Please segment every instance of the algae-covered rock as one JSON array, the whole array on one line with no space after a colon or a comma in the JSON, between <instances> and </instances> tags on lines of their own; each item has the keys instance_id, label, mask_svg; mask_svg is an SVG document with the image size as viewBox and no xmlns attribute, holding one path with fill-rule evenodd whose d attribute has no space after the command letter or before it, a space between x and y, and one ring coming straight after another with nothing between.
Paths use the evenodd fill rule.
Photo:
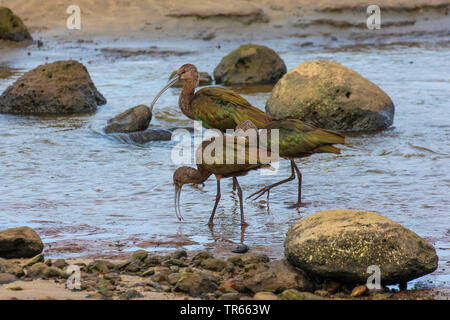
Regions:
<instances>
[{"instance_id":1,"label":"algae-covered rock","mask_svg":"<svg viewBox=\"0 0 450 320\"><path fill-rule=\"evenodd\" d=\"M252 44L242 45L242 46L226 55L221 61L214 71L214 77L217 84L223 83L224 85L245 84L265 84L276 83L286 72L286 65L275 51L265 46Z\"/></svg>"},{"instance_id":2,"label":"algae-covered rock","mask_svg":"<svg viewBox=\"0 0 450 320\"><path fill-rule=\"evenodd\" d=\"M8 8L0 6L0 39L13 41L17 42L27 40L33 40L27 28L21 19L17 16Z\"/></svg>"},{"instance_id":3,"label":"algae-covered rock","mask_svg":"<svg viewBox=\"0 0 450 320\"><path fill-rule=\"evenodd\" d=\"M368 278L374 272L368 273L368 266L377 266L380 270L381 284L394 284L408 281L432 272L437 268L438 260L435 249L432 245L410 230L375 212L348 210L327 210L316 213L301 220L288 231L284 244L286 257L290 263L307 272L316 276L337 281L351 283L366 283Z\"/></svg>"},{"instance_id":4,"label":"algae-covered rock","mask_svg":"<svg viewBox=\"0 0 450 320\"><path fill-rule=\"evenodd\" d=\"M309 61L302 63L287 73L275 86L266 104L266 112L275 117L299 119L321 128L343 131L355 132L362 131L374 131L388 128L393 122L395 109L394 104L388 95L376 85L356 72L334 61L322 60L318 61Z\"/></svg>"},{"instance_id":5,"label":"algae-covered rock","mask_svg":"<svg viewBox=\"0 0 450 320\"><path fill-rule=\"evenodd\" d=\"M73 60L59 61L40 66L26 73L4 91L0 98L0 113L25 114L54 114L56 115L89 113L97 110L97 106L105 104L106 100L96 88L85 66L78 62Z\"/></svg>"}]
</instances>

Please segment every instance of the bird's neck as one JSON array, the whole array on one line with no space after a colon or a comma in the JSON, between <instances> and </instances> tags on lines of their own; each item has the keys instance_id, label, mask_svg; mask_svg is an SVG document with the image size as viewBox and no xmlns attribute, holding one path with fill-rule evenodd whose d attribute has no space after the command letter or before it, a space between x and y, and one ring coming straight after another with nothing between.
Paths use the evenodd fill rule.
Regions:
<instances>
[{"instance_id":1,"label":"bird's neck","mask_svg":"<svg viewBox=\"0 0 450 320\"><path fill-rule=\"evenodd\" d=\"M179 106L181 110L188 118L193 119L193 111L192 104L194 97L195 93L195 89L197 86L198 81L192 80L188 80L190 81L185 81L182 91L179 98Z\"/></svg>"},{"instance_id":2,"label":"bird's neck","mask_svg":"<svg viewBox=\"0 0 450 320\"><path fill-rule=\"evenodd\" d=\"M198 175L196 178L195 184L201 184L205 182L212 174L212 173L206 170L204 170L202 166L198 166L197 173L198 171Z\"/></svg>"}]
</instances>

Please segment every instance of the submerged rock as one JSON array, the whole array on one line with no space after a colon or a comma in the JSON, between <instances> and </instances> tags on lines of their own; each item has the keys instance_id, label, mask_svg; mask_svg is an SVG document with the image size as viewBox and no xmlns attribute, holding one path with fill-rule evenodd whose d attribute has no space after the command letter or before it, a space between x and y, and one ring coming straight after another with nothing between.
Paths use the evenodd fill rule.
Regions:
<instances>
[{"instance_id":1,"label":"submerged rock","mask_svg":"<svg viewBox=\"0 0 450 320\"><path fill-rule=\"evenodd\" d=\"M27 28L21 19L17 16L8 8L0 6L0 40L8 40L17 42L27 40L33 40Z\"/></svg>"},{"instance_id":2,"label":"submerged rock","mask_svg":"<svg viewBox=\"0 0 450 320\"><path fill-rule=\"evenodd\" d=\"M224 85L245 84L265 84L276 83L286 72L286 65L276 52L269 48L261 45L249 44L242 46L226 55L221 61L214 71L214 77L217 84L223 83Z\"/></svg>"},{"instance_id":3,"label":"submerged rock","mask_svg":"<svg viewBox=\"0 0 450 320\"><path fill-rule=\"evenodd\" d=\"M284 244L286 257L290 263L313 275L342 282L353 283L365 283L371 274L367 272L368 267L374 265L380 267L381 283L385 285L405 282L432 272L438 267L438 259L434 247L429 243L410 230L374 212L347 210L328 210L316 213L301 220L288 231Z\"/></svg>"},{"instance_id":4,"label":"submerged rock","mask_svg":"<svg viewBox=\"0 0 450 320\"><path fill-rule=\"evenodd\" d=\"M152 114L149 108L145 105L139 105L129 109L113 118L109 119L105 128L105 133L126 133L133 132L142 131L147 129L152 118Z\"/></svg>"},{"instance_id":5,"label":"submerged rock","mask_svg":"<svg viewBox=\"0 0 450 320\"><path fill-rule=\"evenodd\" d=\"M119 141L127 143L131 143L144 144L151 141L170 141L172 136L172 132L168 130L164 129L150 129L150 128L143 131L134 132L126 133L114 133L112 136Z\"/></svg>"},{"instance_id":6,"label":"submerged rock","mask_svg":"<svg viewBox=\"0 0 450 320\"><path fill-rule=\"evenodd\" d=\"M7 258L31 258L41 253L44 247L41 239L37 233L32 229L28 227L18 227L0 231L0 257Z\"/></svg>"},{"instance_id":7,"label":"submerged rock","mask_svg":"<svg viewBox=\"0 0 450 320\"><path fill-rule=\"evenodd\" d=\"M206 86L211 84L212 82L212 77L206 72L199 72L199 86ZM178 80L172 87L182 88L184 85L184 81L182 80ZM175 71L170 75L169 79L171 79L176 73L176 71Z\"/></svg>"},{"instance_id":8,"label":"submerged rock","mask_svg":"<svg viewBox=\"0 0 450 320\"><path fill-rule=\"evenodd\" d=\"M352 70L334 61L321 60L319 61L308 61L301 64L286 74L275 86L266 104L266 112L276 117L285 118L296 118L322 128L350 132L382 130L390 126L393 122L395 107L389 96L376 85Z\"/></svg>"},{"instance_id":9,"label":"submerged rock","mask_svg":"<svg viewBox=\"0 0 450 320\"><path fill-rule=\"evenodd\" d=\"M89 113L95 111L99 105L106 104L106 100L96 88L85 66L78 62L73 60L59 61L53 63L42 65L28 72L18 79L15 83L8 87L0 97L0 113L25 114L56 114L54 115Z\"/></svg>"}]
</instances>

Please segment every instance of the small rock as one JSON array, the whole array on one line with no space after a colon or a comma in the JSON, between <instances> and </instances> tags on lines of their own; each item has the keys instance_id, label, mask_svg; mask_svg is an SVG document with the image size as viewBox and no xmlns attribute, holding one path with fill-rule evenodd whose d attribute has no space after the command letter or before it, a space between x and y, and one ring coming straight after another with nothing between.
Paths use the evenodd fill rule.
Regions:
<instances>
[{"instance_id":1,"label":"small rock","mask_svg":"<svg viewBox=\"0 0 450 320\"><path fill-rule=\"evenodd\" d=\"M159 265L161 262L159 257L155 256L149 256L151 257L147 257L144 261L144 266L147 267L153 267Z\"/></svg>"},{"instance_id":2,"label":"small rock","mask_svg":"<svg viewBox=\"0 0 450 320\"><path fill-rule=\"evenodd\" d=\"M168 279L169 284L173 285L177 285L176 284L179 280L181 276L181 273L172 273L167 276L167 281Z\"/></svg>"},{"instance_id":3,"label":"small rock","mask_svg":"<svg viewBox=\"0 0 450 320\"><path fill-rule=\"evenodd\" d=\"M246 253L240 256L240 258L244 265L250 264L254 264L267 263L271 260L269 258L266 254L256 253Z\"/></svg>"},{"instance_id":4,"label":"small rock","mask_svg":"<svg viewBox=\"0 0 450 320\"><path fill-rule=\"evenodd\" d=\"M222 271L225 267L226 264L224 260L213 258L209 258L202 260L201 265L203 268L214 271Z\"/></svg>"},{"instance_id":5,"label":"small rock","mask_svg":"<svg viewBox=\"0 0 450 320\"><path fill-rule=\"evenodd\" d=\"M367 291L367 289L366 285L361 285L354 288L351 293L351 297L356 297L364 295Z\"/></svg>"},{"instance_id":6,"label":"small rock","mask_svg":"<svg viewBox=\"0 0 450 320\"><path fill-rule=\"evenodd\" d=\"M134 273L142 271L141 270L142 262L140 260L136 260L130 264L126 267L126 271Z\"/></svg>"},{"instance_id":7,"label":"small rock","mask_svg":"<svg viewBox=\"0 0 450 320\"><path fill-rule=\"evenodd\" d=\"M238 293L225 293L219 297L218 300L240 300L240 294Z\"/></svg>"},{"instance_id":8,"label":"small rock","mask_svg":"<svg viewBox=\"0 0 450 320\"><path fill-rule=\"evenodd\" d=\"M131 260L127 260L127 261L122 262L115 265L114 268L117 270L122 270L126 268L129 264L131 264L132 261Z\"/></svg>"},{"instance_id":9,"label":"small rock","mask_svg":"<svg viewBox=\"0 0 450 320\"><path fill-rule=\"evenodd\" d=\"M186 257L187 257L187 251L183 249L177 249L179 250L175 250L172 254L172 257L175 259L180 259Z\"/></svg>"},{"instance_id":10,"label":"small rock","mask_svg":"<svg viewBox=\"0 0 450 320\"><path fill-rule=\"evenodd\" d=\"M278 300L278 296L271 292L257 292L253 297L254 300Z\"/></svg>"},{"instance_id":11,"label":"small rock","mask_svg":"<svg viewBox=\"0 0 450 320\"><path fill-rule=\"evenodd\" d=\"M375 294L372 298L374 300L383 300L388 299L388 295L384 293L379 293Z\"/></svg>"},{"instance_id":12,"label":"small rock","mask_svg":"<svg viewBox=\"0 0 450 320\"><path fill-rule=\"evenodd\" d=\"M107 125L104 130L106 134L115 133L126 133L133 132L142 131L147 129L152 118L152 114L150 110L147 106L143 105L138 105L108 120ZM144 256L144 251L146 255L148 253L143 250L137 250L133 255L138 251L137 255Z\"/></svg>"},{"instance_id":13,"label":"small rock","mask_svg":"<svg viewBox=\"0 0 450 320\"><path fill-rule=\"evenodd\" d=\"M35 278L58 278L63 277L63 272L59 269L54 267L50 267L45 264L40 262L35 264L28 270L27 275L28 277Z\"/></svg>"},{"instance_id":14,"label":"small rock","mask_svg":"<svg viewBox=\"0 0 450 320\"><path fill-rule=\"evenodd\" d=\"M11 262L7 260L0 258L0 273L7 273L12 274L18 277L22 277L25 274L22 268L16 263Z\"/></svg>"},{"instance_id":15,"label":"small rock","mask_svg":"<svg viewBox=\"0 0 450 320\"><path fill-rule=\"evenodd\" d=\"M44 262L44 255L42 254L40 254L30 259L25 262L24 267L28 267L33 265L39 262Z\"/></svg>"},{"instance_id":16,"label":"small rock","mask_svg":"<svg viewBox=\"0 0 450 320\"><path fill-rule=\"evenodd\" d=\"M329 292L328 291L319 289L320 290L315 290L314 293L315 294L322 297L325 297L329 295Z\"/></svg>"},{"instance_id":17,"label":"small rock","mask_svg":"<svg viewBox=\"0 0 450 320\"><path fill-rule=\"evenodd\" d=\"M309 292L299 292L298 290L294 289L290 289L283 291L279 296L280 301L281 300L323 300L325 299L321 297L313 294Z\"/></svg>"},{"instance_id":18,"label":"small rock","mask_svg":"<svg viewBox=\"0 0 450 320\"><path fill-rule=\"evenodd\" d=\"M225 292L228 288L232 288L236 290L238 289L238 287L234 281L232 280L230 280L224 283L218 288L221 292Z\"/></svg>"},{"instance_id":19,"label":"small rock","mask_svg":"<svg viewBox=\"0 0 450 320\"><path fill-rule=\"evenodd\" d=\"M255 272L254 275L244 280L243 283L244 287L253 292L267 291L276 292L280 292L287 289L294 288L306 291L312 291L315 289L316 285L306 274L290 265L285 259L273 261L269 264L268 269L260 269Z\"/></svg>"},{"instance_id":20,"label":"small rock","mask_svg":"<svg viewBox=\"0 0 450 320\"><path fill-rule=\"evenodd\" d=\"M184 272L181 276L176 285L174 291L184 292L192 296L199 296L203 294L216 292L217 288L217 284L208 277L203 274L198 273L194 273Z\"/></svg>"},{"instance_id":21,"label":"small rock","mask_svg":"<svg viewBox=\"0 0 450 320\"><path fill-rule=\"evenodd\" d=\"M247 245L243 244L239 244L234 247L233 247L231 251L235 253L244 253L248 252L249 248Z\"/></svg>"},{"instance_id":22,"label":"small rock","mask_svg":"<svg viewBox=\"0 0 450 320\"><path fill-rule=\"evenodd\" d=\"M144 250L137 250L133 252L132 257L133 260L137 260L144 261L148 256L148 252Z\"/></svg>"},{"instance_id":23,"label":"small rock","mask_svg":"<svg viewBox=\"0 0 450 320\"><path fill-rule=\"evenodd\" d=\"M210 258L213 258L211 254L209 252L205 251L201 251L195 255L192 260L195 261L199 261Z\"/></svg>"},{"instance_id":24,"label":"small rock","mask_svg":"<svg viewBox=\"0 0 450 320\"><path fill-rule=\"evenodd\" d=\"M56 259L53 263L52 261L52 266L56 267L60 269L62 269L68 265L66 261L63 259Z\"/></svg>"},{"instance_id":25,"label":"small rock","mask_svg":"<svg viewBox=\"0 0 450 320\"><path fill-rule=\"evenodd\" d=\"M14 275L7 273L0 273L0 285L5 284L7 284L16 281L17 279Z\"/></svg>"},{"instance_id":26,"label":"small rock","mask_svg":"<svg viewBox=\"0 0 450 320\"><path fill-rule=\"evenodd\" d=\"M120 295L120 298L128 300L136 298L140 298L144 297L143 295L136 290L134 289L130 289Z\"/></svg>"},{"instance_id":27,"label":"small rock","mask_svg":"<svg viewBox=\"0 0 450 320\"><path fill-rule=\"evenodd\" d=\"M335 293L341 287L341 283L333 281L326 281L322 284L322 288L328 292L331 293Z\"/></svg>"}]
</instances>

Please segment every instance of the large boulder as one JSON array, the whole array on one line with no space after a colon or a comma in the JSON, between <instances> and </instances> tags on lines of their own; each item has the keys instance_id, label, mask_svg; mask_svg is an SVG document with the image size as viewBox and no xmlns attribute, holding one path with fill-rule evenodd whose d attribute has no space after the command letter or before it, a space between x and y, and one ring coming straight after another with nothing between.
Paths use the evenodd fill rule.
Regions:
<instances>
[{"instance_id":1,"label":"large boulder","mask_svg":"<svg viewBox=\"0 0 450 320\"><path fill-rule=\"evenodd\" d=\"M53 63L42 65L28 72L18 79L15 83L8 87L0 97L0 113L27 114L53 114L57 115L68 114L90 113L96 110L98 105L106 104L106 100L102 95L95 87L85 66L78 62L73 60L67 61L58 61Z\"/></svg>"},{"instance_id":2,"label":"large boulder","mask_svg":"<svg viewBox=\"0 0 450 320\"><path fill-rule=\"evenodd\" d=\"M214 71L214 77L217 84L223 83L224 85L247 84L267 84L276 83L286 72L286 65L276 52L266 46L251 44L241 46L224 57Z\"/></svg>"},{"instance_id":3,"label":"large boulder","mask_svg":"<svg viewBox=\"0 0 450 320\"><path fill-rule=\"evenodd\" d=\"M18 17L8 8L0 6L0 39L5 40L15 41L17 42L27 40L33 40L27 28L21 19Z\"/></svg>"},{"instance_id":4,"label":"large boulder","mask_svg":"<svg viewBox=\"0 0 450 320\"><path fill-rule=\"evenodd\" d=\"M368 267L374 265L380 267L381 283L386 284L403 283L434 271L438 265L438 258L433 246L410 230L374 212L346 210L327 210L316 213L301 220L294 226L289 229L284 244L286 257L290 263L311 274L319 277L347 283L366 283L371 273L367 273Z\"/></svg>"},{"instance_id":5,"label":"large boulder","mask_svg":"<svg viewBox=\"0 0 450 320\"><path fill-rule=\"evenodd\" d=\"M5 258L30 258L35 256L39 254L43 251L43 244L41 239L39 235L32 229L28 227L20 227L16 228L8 229L0 231L0 257Z\"/></svg>"},{"instance_id":6,"label":"large boulder","mask_svg":"<svg viewBox=\"0 0 450 320\"><path fill-rule=\"evenodd\" d=\"M282 118L293 118L305 121L321 128L350 132L373 131L384 129L390 126L393 122L395 107L389 96L376 85L352 70L334 61L322 60L318 61L309 61L302 63L286 74L275 86L266 104L266 112L274 116Z\"/></svg>"},{"instance_id":7,"label":"large boulder","mask_svg":"<svg viewBox=\"0 0 450 320\"><path fill-rule=\"evenodd\" d=\"M107 125L105 128L105 133L126 133L133 132L142 131L147 129L152 118L152 114L150 110L147 106L143 105L139 105L130 109L129 109L113 118L108 120Z\"/></svg>"}]
</instances>

